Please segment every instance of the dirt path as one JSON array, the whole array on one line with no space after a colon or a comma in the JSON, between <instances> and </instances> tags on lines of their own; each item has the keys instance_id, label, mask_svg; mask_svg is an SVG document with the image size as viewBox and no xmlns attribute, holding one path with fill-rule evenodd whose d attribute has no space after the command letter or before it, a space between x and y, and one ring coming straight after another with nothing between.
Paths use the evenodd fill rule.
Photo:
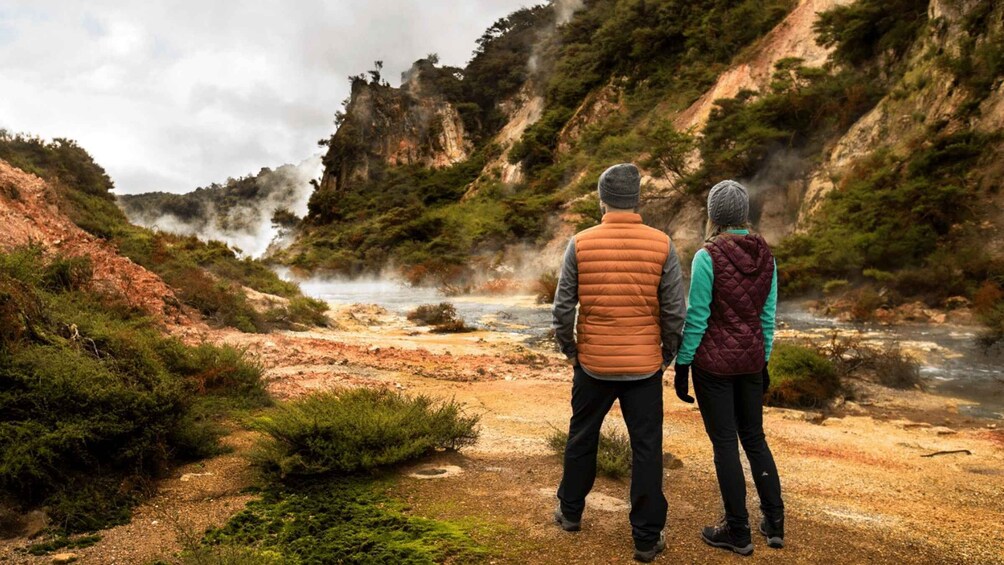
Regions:
<instances>
[{"instance_id":1,"label":"dirt path","mask_svg":"<svg viewBox=\"0 0 1004 565\"><path fill-rule=\"evenodd\" d=\"M463 454L444 454L421 466L455 465L461 472L426 481L407 476L414 468L404 469L396 490L417 515L454 520L470 526L473 537L495 550L495 563L628 563L632 553L627 515L627 481L599 480L589 502L582 533L566 535L549 522L561 463L546 450L545 439L553 426L564 427L569 416L570 371L555 355L524 345L516 335L491 332L438 336L426 334L392 316L372 311L370 316L354 315L352 324L336 315L344 329L264 335L212 332L206 338L246 347L266 365L272 393L285 398L346 386L386 386L411 392L455 397L483 416L481 441ZM788 548L774 552L759 541L752 562L831 563L1004 563L1004 432L958 414L955 401L931 395L864 387L865 404L845 406L828 417L812 412L768 408L765 418L768 437L781 471L787 509ZM250 480L246 461L236 453L180 469L153 500L139 508L131 524L103 532L101 543L78 551L82 563L139 563L180 550L188 532L201 532L207 525L222 523L251 497L239 493ZM660 562L723 562L737 557L704 546L696 536L700 527L719 518L720 510L710 447L696 409L678 402L666 388L665 449L683 462L683 467L666 471L666 493L670 503L667 552ZM252 438L242 431L228 438L240 451ZM10 545L0 546L0 561L9 562L14 555ZM937 451L960 449L973 453L923 457ZM607 420L611 425L624 426L616 406ZM51 563L51 557L30 559L21 555L16 562ZM756 498L750 483L750 513L756 517Z\"/></svg>"}]
</instances>

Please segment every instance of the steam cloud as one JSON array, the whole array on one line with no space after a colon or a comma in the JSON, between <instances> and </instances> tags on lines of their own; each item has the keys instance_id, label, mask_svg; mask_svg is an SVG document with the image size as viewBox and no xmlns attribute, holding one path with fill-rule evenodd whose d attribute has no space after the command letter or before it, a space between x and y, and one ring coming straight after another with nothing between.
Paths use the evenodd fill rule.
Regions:
<instances>
[{"instance_id":1,"label":"steam cloud","mask_svg":"<svg viewBox=\"0 0 1004 565\"><path fill-rule=\"evenodd\" d=\"M555 26L542 33L534 45L531 52L527 65L529 71L532 75L537 74L539 69L540 57L540 50L554 37L557 27L568 23L576 12L584 7L584 0L553 0L552 4L555 14Z\"/></svg>"},{"instance_id":2,"label":"steam cloud","mask_svg":"<svg viewBox=\"0 0 1004 565\"><path fill-rule=\"evenodd\" d=\"M554 0L553 4L556 16L556 25L562 25L570 21L575 12L584 7L584 0Z\"/></svg>"},{"instance_id":3,"label":"steam cloud","mask_svg":"<svg viewBox=\"0 0 1004 565\"><path fill-rule=\"evenodd\" d=\"M171 195L158 195L163 197L195 201L198 213L184 217L163 209L151 209L153 195L126 196L119 201L131 222L153 229L180 235L193 235L205 240L216 240L224 242L246 256L257 258L263 256L272 246L281 247L289 244L289 234L271 222L275 210L286 209L300 218L307 213L307 203L313 190L310 181L319 177L322 171L321 156L317 155L295 165L285 165L258 175L255 179L259 198L241 198L235 203L222 207L199 193L214 190L223 195L231 186L206 189L181 196Z\"/></svg>"}]
</instances>

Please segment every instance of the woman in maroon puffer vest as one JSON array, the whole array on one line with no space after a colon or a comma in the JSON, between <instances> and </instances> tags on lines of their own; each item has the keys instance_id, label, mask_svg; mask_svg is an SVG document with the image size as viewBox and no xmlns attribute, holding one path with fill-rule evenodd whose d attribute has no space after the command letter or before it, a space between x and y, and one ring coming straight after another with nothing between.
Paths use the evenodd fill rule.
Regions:
<instances>
[{"instance_id":1,"label":"woman in maroon puffer vest","mask_svg":"<svg viewBox=\"0 0 1004 565\"><path fill-rule=\"evenodd\" d=\"M746 485L738 450L739 441L749 460L763 515L759 527L770 547L783 548L783 505L777 469L764 435L762 420L762 396L770 386L767 366L773 342L777 294L776 265L769 247L761 236L750 232L748 222L749 200L746 188L734 181L724 181L711 189L708 199L708 241L694 256L684 338L677 357L675 386L678 397L686 402L695 402L688 394L688 377L692 364L695 391L706 430L713 444L716 472L723 499L725 516L719 525L703 528L702 539L710 545L748 555L753 552L748 513L745 505Z\"/></svg>"}]
</instances>

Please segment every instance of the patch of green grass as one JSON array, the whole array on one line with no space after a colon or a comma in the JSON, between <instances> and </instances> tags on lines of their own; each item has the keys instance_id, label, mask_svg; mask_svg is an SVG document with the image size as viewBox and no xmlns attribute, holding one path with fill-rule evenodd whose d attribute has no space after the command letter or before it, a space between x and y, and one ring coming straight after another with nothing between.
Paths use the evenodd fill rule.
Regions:
<instances>
[{"instance_id":1,"label":"patch of green grass","mask_svg":"<svg viewBox=\"0 0 1004 565\"><path fill-rule=\"evenodd\" d=\"M254 460L267 473L288 477L359 473L393 465L442 449L459 449L473 444L478 438L478 416L464 414L462 405L454 401L436 401L426 396L410 397L386 390L356 389L339 393L321 393L281 404L266 414L253 420L252 426L268 436L259 446Z\"/></svg>"},{"instance_id":2,"label":"patch of green grass","mask_svg":"<svg viewBox=\"0 0 1004 565\"><path fill-rule=\"evenodd\" d=\"M599 440L597 456L597 473L602 476L618 479L629 475L632 463L632 453L630 443L630 439L627 434L619 430L611 428L606 428L601 431ZM563 457L568 438L568 432L554 429L547 439L548 446L558 457Z\"/></svg>"},{"instance_id":3,"label":"patch of green grass","mask_svg":"<svg viewBox=\"0 0 1004 565\"><path fill-rule=\"evenodd\" d=\"M264 491L261 499L252 502L225 525L207 533L202 547L186 552L182 559L185 564L220 563L281 563L286 564L327 563L366 564L375 563L402 564L477 563L487 558L487 552L470 539L463 529L451 523L409 516L401 503L388 497L385 486L366 479L341 478L321 481L313 480L293 486L271 486Z\"/></svg>"},{"instance_id":4,"label":"patch of green grass","mask_svg":"<svg viewBox=\"0 0 1004 565\"><path fill-rule=\"evenodd\" d=\"M825 357L811 348L783 342L775 344L769 364L771 384L765 398L767 405L800 408L816 408L824 406L840 392L841 384L833 363Z\"/></svg>"},{"instance_id":5,"label":"patch of green grass","mask_svg":"<svg viewBox=\"0 0 1004 565\"><path fill-rule=\"evenodd\" d=\"M101 535L85 535L71 538L63 536L46 542L35 543L29 546L27 551L30 555L41 556L48 554L61 549L79 549L89 547L95 544L101 540Z\"/></svg>"}]
</instances>

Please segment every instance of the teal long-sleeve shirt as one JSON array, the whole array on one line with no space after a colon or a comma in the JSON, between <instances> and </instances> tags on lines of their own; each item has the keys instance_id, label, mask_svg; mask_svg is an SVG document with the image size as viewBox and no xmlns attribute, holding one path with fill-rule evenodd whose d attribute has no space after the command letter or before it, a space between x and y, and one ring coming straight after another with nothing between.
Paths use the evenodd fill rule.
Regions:
<instances>
[{"instance_id":1,"label":"teal long-sleeve shirt","mask_svg":"<svg viewBox=\"0 0 1004 565\"><path fill-rule=\"evenodd\" d=\"M693 361L694 357L708 327L714 278L713 262L710 255L703 247L694 256L691 273L691 283L688 300L688 306L683 337L676 362L682 365L690 365ZM770 291L760 316L763 331L765 348L765 360L769 360L771 354L775 329L777 298L777 269L775 264ZM747 235L749 230L730 230L730 234Z\"/></svg>"}]
</instances>

